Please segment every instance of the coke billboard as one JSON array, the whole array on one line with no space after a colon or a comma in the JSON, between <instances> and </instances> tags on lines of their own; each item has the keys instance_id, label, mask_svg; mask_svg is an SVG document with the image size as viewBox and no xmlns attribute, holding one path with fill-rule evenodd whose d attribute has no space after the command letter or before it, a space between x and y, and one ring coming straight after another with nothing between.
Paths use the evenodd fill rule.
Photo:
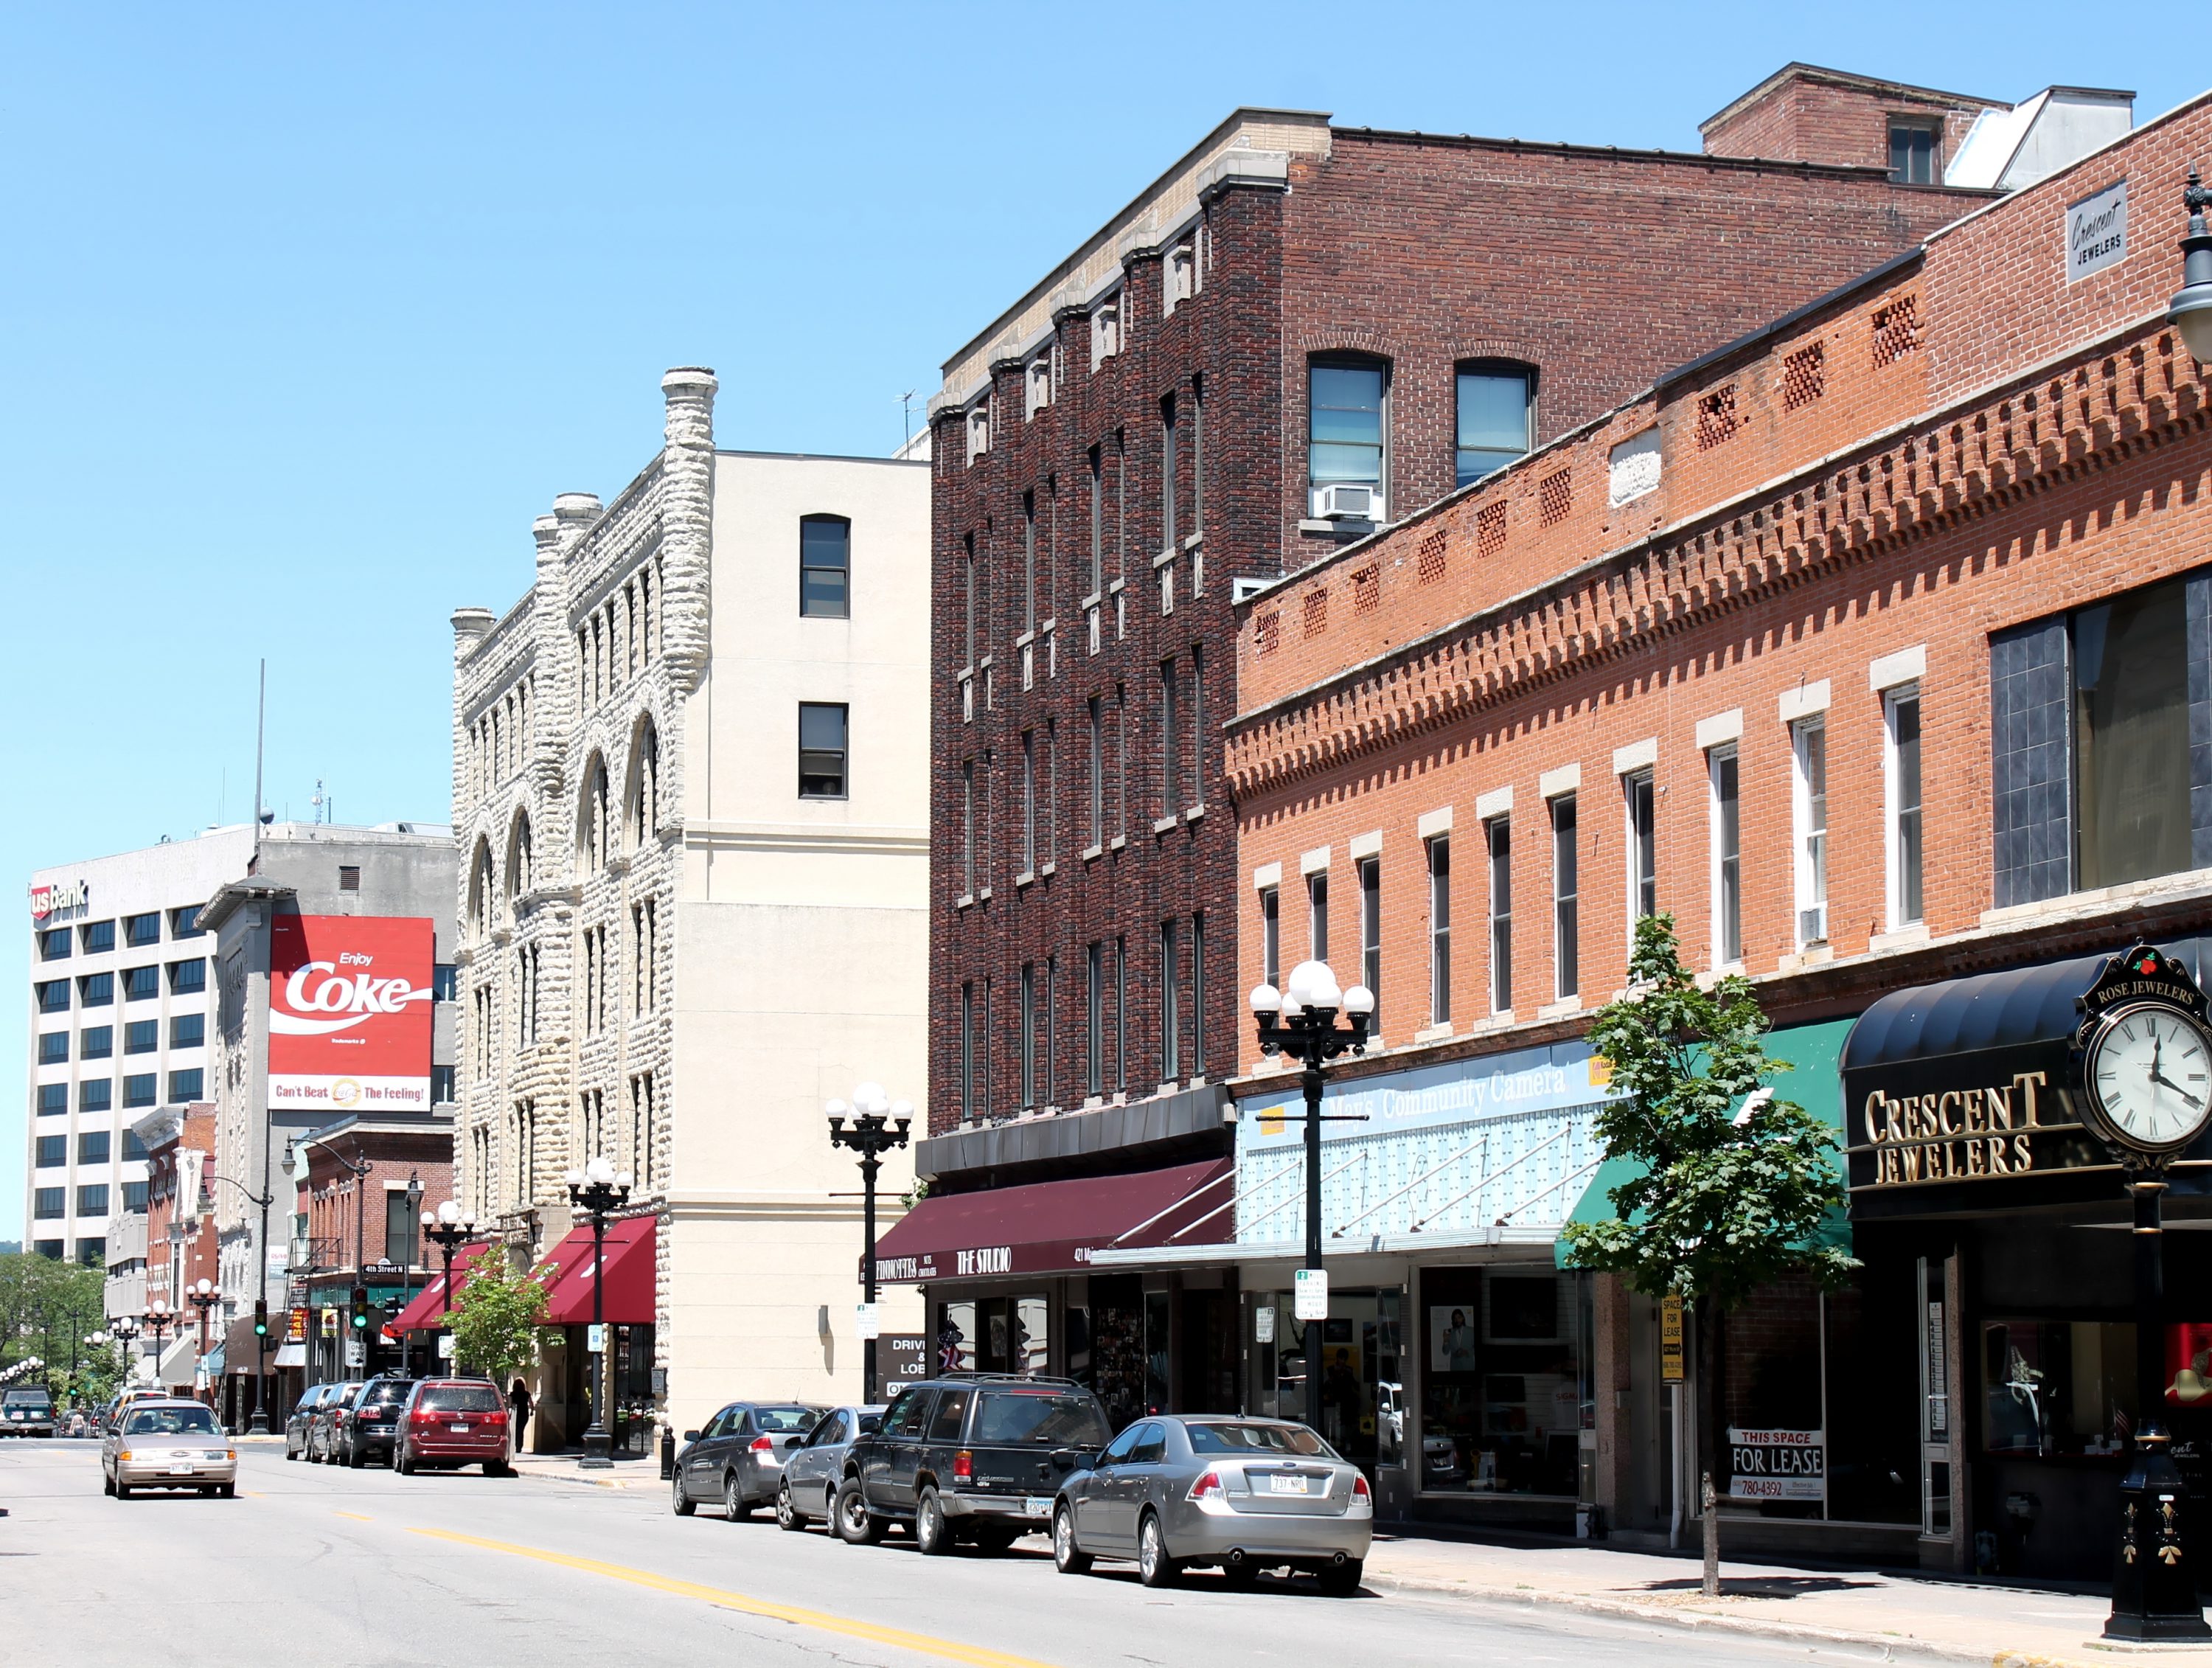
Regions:
<instances>
[{"instance_id":1,"label":"coke billboard","mask_svg":"<svg viewBox=\"0 0 2212 1668\"><path fill-rule=\"evenodd\" d=\"M328 1110L335 1114L391 1108L429 1109L433 1022L434 922L427 918L277 916L272 922L269 1038L269 1105L272 1108Z\"/></svg>"}]
</instances>

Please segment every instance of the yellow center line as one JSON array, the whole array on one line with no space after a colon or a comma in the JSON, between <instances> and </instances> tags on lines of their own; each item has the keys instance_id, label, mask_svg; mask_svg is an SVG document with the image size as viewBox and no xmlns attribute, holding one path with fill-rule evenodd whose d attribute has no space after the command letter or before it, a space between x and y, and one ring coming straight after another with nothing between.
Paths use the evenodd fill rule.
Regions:
<instances>
[{"instance_id":1,"label":"yellow center line","mask_svg":"<svg viewBox=\"0 0 2212 1668\"><path fill-rule=\"evenodd\" d=\"M739 1612L857 1639L980 1668L1048 1668L1035 1659L831 1614L759 1599L735 1592L678 1580L617 1564L436 1529L415 1527L410 1532L464 1545L531 1559L666 1593L697 1599Z\"/></svg>"},{"instance_id":2,"label":"yellow center line","mask_svg":"<svg viewBox=\"0 0 2212 1668\"><path fill-rule=\"evenodd\" d=\"M367 1515L351 1512L338 1510L334 1513L335 1515L365 1522L374 1522L374 1519Z\"/></svg>"}]
</instances>

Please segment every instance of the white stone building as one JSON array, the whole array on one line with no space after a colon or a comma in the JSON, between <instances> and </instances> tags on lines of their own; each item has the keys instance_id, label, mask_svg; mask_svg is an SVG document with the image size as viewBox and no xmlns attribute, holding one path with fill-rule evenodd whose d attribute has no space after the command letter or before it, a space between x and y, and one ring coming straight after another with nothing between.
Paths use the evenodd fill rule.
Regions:
<instances>
[{"instance_id":1,"label":"white stone building","mask_svg":"<svg viewBox=\"0 0 2212 1668\"><path fill-rule=\"evenodd\" d=\"M919 1101L925 1076L929 470L919 461L715 452L711 372L685 368L666 374L665 449L611 502L564 493L536 524L536 583L501 619L475 607L456 612L453 801L462 861L458 1177L463 1199L536 1260L570 1231L565 1172L599 1154L635 1176L634 1208L655 1245L651 1342L625 1324L610 1397L688 1428L737 1396L852 1397L861 1386L853 1315L862 1240L856 1166L827 1141L823 1104L871 1078ZM545 1441L572 1440L582 1424L583 1338L547 1361L538 1394ZM884 1223L896 1220L911 1166L885 1165ZM919 1330L919 1310L884 1315L885 1332Z\"/></svg>"}]
</instances>

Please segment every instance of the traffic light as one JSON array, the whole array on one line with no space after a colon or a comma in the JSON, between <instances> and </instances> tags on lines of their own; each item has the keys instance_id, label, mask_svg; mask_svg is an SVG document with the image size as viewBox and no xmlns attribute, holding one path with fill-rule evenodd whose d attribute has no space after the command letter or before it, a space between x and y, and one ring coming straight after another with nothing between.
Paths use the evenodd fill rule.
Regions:
<instances>
[{"instance_id":1,"label":"traffic light","mask_svg":"<svg viewBox=\"0 0 2212 1668\"><path fill-rule=\"evenodd\" d=\"M368 1294L367 1287L356 1285L351 1291L350 1316L351 1325L356 1331L365 1331L369 1324L368 1308Z\"/></svg>"},{"instance_id":2,"label":"traffic light","mask_svg":"<svg viewBox=\"0 0 2212 1668\"><path fill-rule=\"evenodd\" d=\"M253 1319L253 1331L257 1338L265 1338L269 1333L269 1312L266 1300L257 1300L254 1305Z\"/></svg>"}]
</instances>

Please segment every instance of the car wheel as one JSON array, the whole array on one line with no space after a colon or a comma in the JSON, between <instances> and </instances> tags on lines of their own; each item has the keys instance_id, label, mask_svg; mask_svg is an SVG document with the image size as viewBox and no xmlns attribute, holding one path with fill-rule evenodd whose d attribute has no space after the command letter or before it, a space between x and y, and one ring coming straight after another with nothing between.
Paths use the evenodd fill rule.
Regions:
<instances>
[{"instance_id":1,"label":"car wheel","mask_svg":"<svg viewBox=\"0 0 2212 1668\"><path fill-rule=\"evenodd\" d=\"M1180 1575L1180 1567L1168 1554L1159 1516L1148 1511L1140 1523L1139 1535L1139 1563L1141 1582L1148 1588L1163 1588L1175 1585Z\"/></svg>"},{"instance_id":2,"label":"car wheel","mask_svg":"<svg viewBox=\"0 0 2212 1668\"><path fill-rule=\"evenodd\" d=\"M283 1458L287 1463L296 1462L299 1457L297 1453L288 1441L285 1448Z\"/></svg>"},{"instance_id":3,"label":"car wheel","mask_svg":"<svg viewBox=\"0 0 2212 1668\"><path fill-rule=\"evenodd\" d=\"M115 1484L112 1491L115 1498L121 1500L127 1500L131 1497L132 1490L131 1486L122 1482L118 1480Z\"/></svg>"},{"instance_id":4,"label":"car wheel","mask_svg":"<svg viewBox=\"0 0 2212 1668\"><path fill-rule=\"evenodd\" d=\"M775 1503L775 1521L780 1528L787 1531L798 1531L805 1529L806 1521L797 1508L787 1479L780 1484Z\"/></svg>"},{"instance_id":5,"label":"car wheel","mask_svg":"<svg viewBox=\"0 0 2212 1668\"><path fill-rule=\"evenodd\" d=\"M349 1444L347 1463L350 1469L361 1469L365 1468L367 1455L357 1441Z\"/></svg>"},{"instance_id":6,"label":"car wheel","mask_svg":"<svg viewBox=\"0 0 2212 1668\"><path fill-rule=\"evenodd\" d=\"M1320 1578L1322 1592L1337 1596L1350 1596L1358 1592L1361 1585L1364 1565L1363 1560L1351 1559L1341 1564L1322 1571Z\"/></svg>"},{"instance_id":7,"label":"car wheel","mask_svg":"<svg viewBox=\"0 0 2212 1668\"><path fill-rule=\"evenodd\" d=\"M103 1495L112 1497L116 1494L116 1484L114 1479L103 1471Z\"/></svg>"},{"instance_id":8,"label":"car wheel","mask_svg":"<svg viewBox=\"0 0 2212 1668\"><path fill-rule=\"evenodd\" d=\"M954 1538L938 1492L933 1486L921 1490L917 1501L914 1532L918 1549L925 1556L945 1555L953 1549Z\"/></svg>"},{"instance_id":9,"label":"car wheel","mask_svg":"<svg viewBox=\"0 0 2212 1668\"><path fill-rule=\"evenodd\" d=\"M219 1485L215 1492L222 1499L228 1500L235 1498L235 1484L234 1482Z\"/></svg>"},{"instance_id":10,"label":"car wheel","mask_svg":"<svg viewBox=\"0 0 2212 1668\"><path fill-rule=\"evenodd\" d=\"M403 1447L397 1451L396 1468L401 1476L412 1476L416 1474L417 1465L412 1455Z\"/></svg>"},{"instance_id":11,"label":"car wheel","mask_svg":"<svg viewBox=\"0 0 2212 1668\"><path fill-rule=\"evenodd\" d=\"M1052 1534L1054 1560L1057 1569L1062 1574L1075 1575L1087 1574L1094 1565L1091 1555L1081 1550L1076 1542L1072 1507L1062 1502L1054 1513Z\"/></svg>"},{"instance_id":12,"label":"car wheel","mask_svg":"<svg viewBox=\"0 0 2212 1668\"><path fill-rule=\"evenodd\" d=\"M732 1472L726 1476L723 1494L723 1501L726 1520L733 1523L751 1519L754 1507L745 1501L737 1473Z\"/></svg>"},{"instance_id":13,"label":"car wheel","mask_svg":"<svg viewBox=\"0 0 2212 1668\"><path fill-rule=\"evenodd\" d=\"M888 1526L885 1519L868 1511L857 1478L848 1478L838 1488L833 1506L833 1525L840 1539L852 1545L872 1545L881 1543Z\"/></svg>"},{"instance_id":14,"label":"car wheel","mask_svg":"<svg viewBox=\"0 0 2212 1668\"><path fill-rule=\"evenodd\" d=\"M695 1515L697 1505L688 1495L684 1476L679 1470L672 1482L672 1509L675 1516L688 1517Z\"/></svg>"}]
</instances>

